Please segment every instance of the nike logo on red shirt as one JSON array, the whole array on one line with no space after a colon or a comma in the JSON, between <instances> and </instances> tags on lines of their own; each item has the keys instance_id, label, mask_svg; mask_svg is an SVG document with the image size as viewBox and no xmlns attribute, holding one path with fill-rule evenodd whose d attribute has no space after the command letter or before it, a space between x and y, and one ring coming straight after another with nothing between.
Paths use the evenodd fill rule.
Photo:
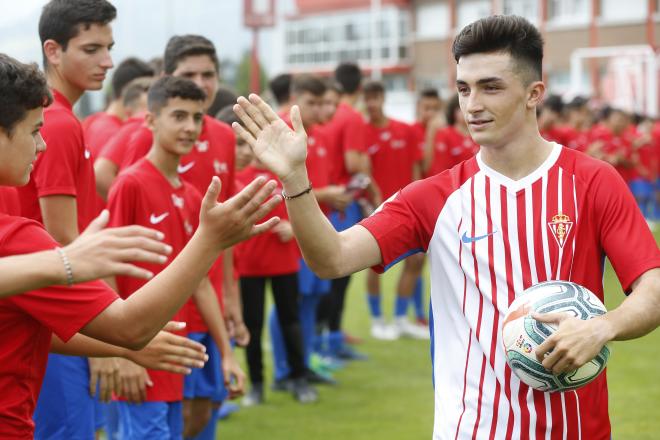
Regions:
<instances>
[{"instance_id":1,"label":"nike logo on red shirt","mask_svg":"<svg viewBox=\"0 0 660 440\"><path fill-rule=\"evenodd\" d=\"M194 165L195 163L196 162L192 161L191 162L185 165L179 165L177 168L178 173L181 174L185 173L191 169Z\"/></svg>"},{"instance_id":2,"label":"nike logo on red shirt","mask_svg":"<svg viewBox=\"0 0 660 440\"><path fill-rule=\"evenodd\" d=\"M155 225L158 224L164 220L169 214L169 212L166 212L162 214L157 216L155 214L151 214L150 219L150 223Z\"/></svg>"}]
</instances>

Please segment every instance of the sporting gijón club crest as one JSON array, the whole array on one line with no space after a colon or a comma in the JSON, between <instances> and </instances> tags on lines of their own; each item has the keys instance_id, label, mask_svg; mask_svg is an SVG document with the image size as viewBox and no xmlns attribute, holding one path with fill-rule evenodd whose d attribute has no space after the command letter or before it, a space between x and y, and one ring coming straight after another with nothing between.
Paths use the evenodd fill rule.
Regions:
<instances>
[{"instance_id":1,"label":"sporting gij\u00f3n club crest","mask_svg":"<svg viewBox=\"0 0 660 440\"><path fill-rule=\"evenodd\" d=\"M561 213L557 213L559 214L554 215L548 225L556 241L560 248L562 248L566 242L569 234L573 226L573 223L568 215Z\"/></svg>"}]
</instances>

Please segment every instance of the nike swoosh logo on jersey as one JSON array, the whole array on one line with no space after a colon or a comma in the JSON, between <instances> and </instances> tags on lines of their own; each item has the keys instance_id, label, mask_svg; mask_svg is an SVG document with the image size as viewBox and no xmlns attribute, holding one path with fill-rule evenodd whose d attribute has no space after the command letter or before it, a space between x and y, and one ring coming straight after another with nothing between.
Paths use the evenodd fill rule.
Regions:
<instances>
[{"instance_id":1,"label":"nike swoosh logo on jersey","mask_svg":"<svg viewBox=\"0 0 660 440\"><path fill-rule=\"evenodd\" d=\"M179 165L177 168L178 173L181 174L185 173L191 169L194 165L195 163L196 162L192 161L191 162L185 165Z\"/></svg>"},{"instance_id":2,"label":"nike swoosh logo on jersey","mask_svg":"<svg viewBox=\"0 0 660 440\"><path fill-rule=\"evenodd\" d=\"M491 233L479 236L472 237L468 237L466 232L464 232L461 238L462 242L466 244L472 243L488 237L498 232L499 231L494 231Z\"/></svg>"},{"instance_id":3,"label":"nike swoosh logo on jersey","mask_svg":"<svg viewBox=\"0 0 660 440\"><path fill-rule=\"evenodd\" d=\"M151 214L150 219L150 223L154 225L158 224L164 220L169 214L169 212L166 212L158 216L154 215L156 214Z\"/></svg>"},{"instance_id":4,"label":"nike swoosh logo on jersey","mask_svg":"<svg viewBox=\"0 0 660 440\"><path fill-rule=\"evenodd\" d=\"M84 157L85 159L89 159L91 156L91 152L89 150L85 149L84 152Z\"/></svg>"}]
</instances>

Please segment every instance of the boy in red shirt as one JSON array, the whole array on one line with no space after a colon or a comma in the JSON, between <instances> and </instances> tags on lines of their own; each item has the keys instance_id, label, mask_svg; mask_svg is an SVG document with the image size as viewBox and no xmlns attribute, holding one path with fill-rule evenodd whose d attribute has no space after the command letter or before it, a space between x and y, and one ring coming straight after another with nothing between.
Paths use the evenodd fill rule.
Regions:
<instances>
[{"instance_id":1,"label":"boy in red shirt","mask_svg":"<svg viewBox=\"0 0 660 440\"><path fill-rule=\"evenodd\" d=\"M411 182L420 178L422 155L419 146L419 140L411 126L386 116L383 108L385 100L385 89L381 82L368 82L363 88L367 114L367 127L366 132L368 151L372 166L372 175L386 200L391 197ZM428 328L409 322L406 316L408 307L417 279L421 274L424 261L423 255L416 255L407 258L399 280L395 305L395 321L392 327L386 325L382 315L380 296L380 277L373 271L368 271L367 280L368 303L372 318L371 335L377 339L390 340L405 336L421 339L429 339Z\"/></svg>"},{"instance_id":2,"label":"boy in red shirt","mask_svg":"<svg viewBox=\"0 0 660 440\"><path fill-rule=\"evenodd\" d=\"M263 203L274 188L274 183L254 182L246 191L224 204L218 204L219 182L215 179L202 203L200 226L183 252L158 276L144 286L130 299L123 301L102 282L73 283L89 278L90 267L80 264L80 257L69 259L67 253L73 246L64 249L36 222L23 218L0 215L0 258L38 252L42 255L55 249L61 261L62 275L54 282L66 285L41 288L0 300L0 329L6 337L0 343L0 388L5 391L0 397L0 438L32 439L34 434L32 416L44 377L49 348L64 354L103 356L129 356L129 352L107 344L135 350L145 347L192 294L194 285L200 281L223 248L268 229L277 222L273 221L255 227L253 223L277 204L277 199ZM43 109L52 99L45 80L35 65L24 65L0 53L0 86L3 91L3 110L0 114L0 180L3 185L19 186L27 183L36 154L45 151L45 144L39 131L44 122ZM115 261L130 259L163 263L171 247L144 239L148 237L163 239L162 234L153 233L145 236L144 228L130 227L121 231L133 240L123 242L123 250L116 247L117 240L109 233L97 245L111 238L111 243L96 248L114 249L121 255ZM119 269L116 265L100 272L105 275L128 273L147 278L154 274L125 265ZM165 368L160 360L148 356L143 363L151 368ZM187 341L188 347L194 348L197 344ZM167 370L185 372L185 368ZM60 395L60 405L66 396ZM190 352L186 356L194 359Z\"/></svg>"}]
</instances>

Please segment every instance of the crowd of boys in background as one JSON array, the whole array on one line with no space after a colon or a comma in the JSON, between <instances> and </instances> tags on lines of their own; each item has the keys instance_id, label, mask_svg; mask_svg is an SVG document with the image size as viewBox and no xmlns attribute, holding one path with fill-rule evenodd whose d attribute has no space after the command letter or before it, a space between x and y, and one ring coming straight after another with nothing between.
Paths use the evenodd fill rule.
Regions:
<instances>
[{"instance_id":1,"label":"crowd of boys in background","mask_svg":"<svg viewBox=\"0 0 660 440\"><path fill-rule=\"evenodd\" d=\"M272 213L283 219L274 229L224 252L177 319L187 322L187 336L206 345L209 359L205 367L186 377L147 370L126 360L78 358L52 354L35 415L37 439L102 428L117 438L147 438L158 423L189 438L214 439L217 419L237 409L225 384L223 371L242 381L243 375L232 353L234 344L245 348L250 385L242 403L247 406L264 403L266 382L275 391L289 392L302 404L319 400L315 385L337 386L333 373L354 360L369 360L359 349L360 339L341 328L349 277L333 280L318 279L301 257L283 204ZM80 70L54 65L47 72L55 103L47 109L42 134L50 152L40 155L28 186L18 189L0 188L0 210L39 220L62 245L71 242L106 205L110 210L112 226L138 224L161 230L174 242L174 256L182 249L196 228L200 201L213 175L222 180L221 200L225 200L258 176L275 177L252 156L250 148L235 136L229 125L239 121L231 109L237 96L220 85L218 57L213 43L199 34L171 37L160 60L125 59L113 71L108 108L79 122L73 112ZM416 122L412 125L389 117L384 110L387 91L381 82L367 81L357 65L343 62L330 77L281 74L270 82L272 96L287 124L292 106L298 106L308 138L307 166L315 195L331 223L340 231L355 224L412 181L440 173L475 155L479 147L470 137L456 96L442 96L431 88L418 93ZM548 97L537 114L543 137L611 163L628 184L649 223L660 220L660 122L613 107L594 108L588 98L576 97L567 102L554 95ZM393 320L383 317L379 276L370 270L364 290L372 320L371 337L386 341L401 338L429 339L423 272L424 254L405 257L396 290ZM48 34L86 21L57 22L67 10L45 7L40 28ZM90 396L88 384L108 371L117 372L121 386ZM263 345L264 323L269 327L275 377L264 378ZM128 277L107 280L124 299L145 283ZM105 10L87 22L108 23L114 19L114 8ZM273 310L265 311L267 285L273 295ZM119 402L105 407L98 403L99 397ZM103 69L108 70L114 65L108 55Z\"/></svg>"}]
</instances>

